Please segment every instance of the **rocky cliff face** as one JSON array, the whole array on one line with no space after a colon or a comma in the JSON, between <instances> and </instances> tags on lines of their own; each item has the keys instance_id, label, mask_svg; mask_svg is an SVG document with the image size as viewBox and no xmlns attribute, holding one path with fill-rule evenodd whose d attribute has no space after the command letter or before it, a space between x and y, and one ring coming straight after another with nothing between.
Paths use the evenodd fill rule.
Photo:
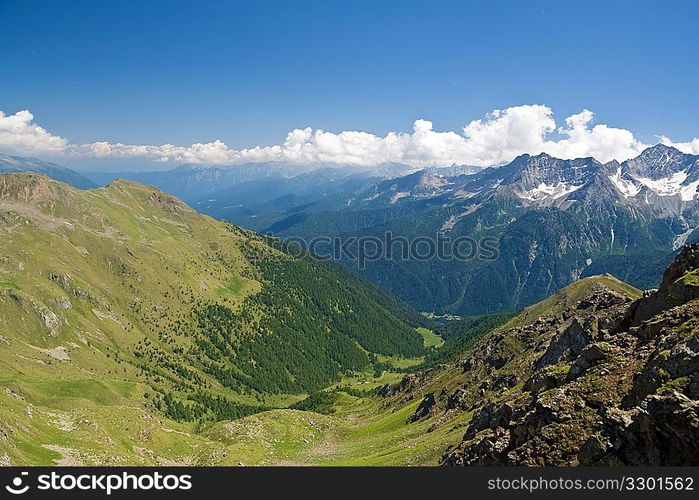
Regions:
<instances>
[{"instance_id":1,"label":"rocky cliff face","mask_svg":"<svg viewBox=\"0 0 699 500\"><path fill-rule=\"evenodd\" d=\"M564 465L694 465L699 464L699 451L695 444L699 438L699 316L698 287L682 279L699 268L699 245L686 246L666 273L662 287L656 292L630 304L608 292L596 292L579 303L565 327L553 336L544 353L533 366L534 370L520 390L476 411L462 443L444 457L444 463L455 465L489 464ZM548 330L552 325L541 324L536 330ZM557 319L564 322L565 313ZM635 320L628 326L631 315Z\"/></svg>"},{"instance_id":2,"label":"rocky cliff face","mask_svg":"<svg viewBox=\"0 0 699 500\"><path fill-rule=\"evenodd\" d=\"M609 280L585 282L533 308L487 336L458 363L430 376L422 390L424 397L412 419L437 418L436 428L467 412L472 414L462 441L442 457L445 465L699 465L699 348L699 289L693 277L699 266L699 244L685 247L666 273L662 288L633 301ZM421 393L412 386L411 394Z\"/></svg>"},{"instance_id":3,"label":"rocky cliff face","mask_svg":"<svg viewBox=\"0 0 699 500\"><path fill-rule=\"evenodd\" d=\"M687 245L665 272L661 285L657 291L650 293L640 301L632 311L634 323L639 323L669 308L699 299L699 244Z\"/></svg>"},{"instance_id":4,"label":"rocky cliff face","mask_svg":"<svg viewBox=\"0 0 699 500\"><path fill-rule=\"evenodd\" d=\"M377 259L360 266L355 258L344 259L340 262L422 311L467 316L506 310L516 310L539 301L583 277L610 273L640 288L658 287L663 271L683 244L699 241L699 157L659 144L630 161L602 163L593 158L557 159L546 154L522 155L507 165L461 176L450 170L426 170L377 182L360 191L342 192L313 202L300 195L295 206L284 214L268 214L276 222L257 228L278 236L312 238L316 236L369 237L384 240L387 233L413 240L424 237L473 238L477 241L497 241L499 259L444 259L426 264L418 259ZM217 212L215 216L237 221L231 209ZM252 225L271 220L256 214Z\"/></svg>"}]
</instances>

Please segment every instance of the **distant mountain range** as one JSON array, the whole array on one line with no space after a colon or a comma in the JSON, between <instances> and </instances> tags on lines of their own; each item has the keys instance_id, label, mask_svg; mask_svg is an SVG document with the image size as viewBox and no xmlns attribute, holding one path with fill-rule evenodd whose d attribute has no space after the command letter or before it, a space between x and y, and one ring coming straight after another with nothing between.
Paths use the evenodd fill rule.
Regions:
<instances>
[{"instance_id":1,"label":"distant mountain range","mask_svg":"<svg viewBox=\"0 0 699 500\"><path fill-rule=\"evenodd\" d=\"M380 238L387 233L408 238L496 238L500 257L492 261L462 261L378 259L361 268L355 260L344 258L341 263L422 311L443 314L469 315L517 309L536 302L579 278L608 272L640 288L656 287L676 251L685 243L699 241L699 157L657 144L630 161L602 163L592 158L561 160L545 154L520 156L507 165L485 169L463 166L417 170L405 165L391 164L370 168L347 165L310 165L262 163L225 167L186 165L164 172L89 174L98 184L110 183L117 175L157 187L178 196L200 212L282 238L327 236L347 239L367 236Z\"/></svg>"},{"instance_id":2,"label":"distant mountain range","mask_svg":"<svg viewBox=\"0 0 699 500\"><path fill-rule=\"evenodd\" d=\"M280 162L261 162L230 166L217 166L207 167L195 164L185 164L171 170L144 172L95 172L85 174L100 185L107 185L114 180L120 178L154 186L182 199L190 205L213 198L221 198L221 203L232 194L244 193L249 182L253 189L261 180L276 193L280 190L273 187L279 182L315 172L336 172L338 176L387 177L400 175L415 169L406 165L398 164L383 164L376 167L367 167L354 165L320 164L303 164ZM305 184L306 188L316 188L315 177L306 177L305 183L301 179L290 185L289 190L282 193L294 192ZM272 198L268 193L263 196L268 200ZM241 187L228 193L233 186Z\"/></svg>"},{"instance_id":3,"label":"distant mountain range","mask_svg":"<svg viewBox=\"0 0 699 500\"><path fill-rule=\"evenodd\" d=\"M668 268L658 291L647 294L607 274L579 280L518 314L505 313L437 323L424 318L407 305L336 264L316 261L281 241L197 213L180 200L151 187L120 179L101 189L80 190L36 173L0 174L0 379L0 464L5 465L436 465L696 465L699 461L697 450L697 316L699 312L699 245L685 245ZM493 220L501 216L498 207L525 218L534 205L544 214L572 211L549 202L585 192L568 178L543 200L512 181L494 183L483 177L474 180L491 191ZM413 198L429 213L429 200L449 194L451 181L427 171L385 181L363 190L393 208ZM559 215L530 226L548 228L561 239L545 248L560 249L569 225L549 226ZM537 157L523 160L532 173L560 160ZM510 193L523 188L533 205L513 203ZM441 231L458 231L467 214ZM682 199L687 182L671 188ZM420 212L409 217L420 234ZM481 281L481 293L491 293L492 282ZM575 161L565 167L574 170L585 163ZM595 180L581 173L575 182ZM677 176L674 166L663 178Z\"/></svg>"},{"instance_id":4,"label":"distant mountain range","mask_svg":"<svg viewBox=\"0 0 699 500\"><path fill-rule=\"evenodd\" d=\"M83 175L73 170L61 166L54 163L42 161L37 159L17 156L11 156L0 153L0 173L34 172L43 174L55 180L61 181L80 189L87 189L97 187L96 183Z\"/></svg>"},{"instance_id":5,"label":"distant mountain range","mask_svg":"<svg viewBox=\"0 0 699 500\"><path fill-rule=\"evenodd\" d=\"M434 238L439 234L451 237L496 238L499 242L499 258L489 262L378 260L359 270L356 262L347 259L342 263L424 311L465 315L520 308L535 302L582 277L609 272L641 288L657 286L675 251L685 243L699 240L699 199L699 158L659 144L628 161L603 164L592 158L562 160L546 155L522 155L508 165L457 176L434 168L378 181L367 187L347 184L345 191L314 200L311 196L290 208L278 205L283 196L261 203L252 202L233 207L231 198L201 200L196 206L204 212L282 237L339 236L345 238L367 236L380 237L387 232L413 239L426 236ZM295 188L288 187L287 199L293 195Z\"/></svg>"}]
</instances>

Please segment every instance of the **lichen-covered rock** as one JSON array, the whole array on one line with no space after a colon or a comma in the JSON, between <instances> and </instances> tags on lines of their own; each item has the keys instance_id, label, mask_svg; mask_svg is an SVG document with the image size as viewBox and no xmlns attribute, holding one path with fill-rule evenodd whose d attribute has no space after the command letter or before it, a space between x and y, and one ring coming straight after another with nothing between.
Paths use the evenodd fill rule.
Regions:
<instances>
[{"instance_id":1,"label":"lichen-covered rock","mask_svg":"<svg viewBox=\"0 0 699 500\"><path fill-rule=\"evenodd\" d=\"M590 368L608 359L611 354L612 350L609 344L594 343L585 347L580 354L571 367L568 373L568 378L572 380L578 377Z\"/></svg>"},{"instance_id":2,"label":"lichen-covered rock","mask_svg":"<svg viewBox=\"0 0 699 500\"><path fill-rule=\"evenodd\" d=\"M510 423L512 416L512 408L509 404L497 405L493 403L489 403L480 410L475 413L472 418L466 433L464 439L473 439L480 431L491 428L505 427Z\"/></svg>"}]
</instances>

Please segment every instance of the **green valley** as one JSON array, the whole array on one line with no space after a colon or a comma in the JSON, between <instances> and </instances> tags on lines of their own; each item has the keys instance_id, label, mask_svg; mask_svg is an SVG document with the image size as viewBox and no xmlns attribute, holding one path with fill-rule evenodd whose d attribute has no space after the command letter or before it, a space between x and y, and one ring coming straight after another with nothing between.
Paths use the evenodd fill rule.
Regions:
<instances>
[{"instance_id":1,"label":"green valley","mask_svg":"<svg viewBox=\"0 0 699 500\"><path fill-rule=\"evenodd\" d=\"M81 191L37 174L0 175L0 366L0 464L9 465L541 465L697 463L699 456L685 445L694 442L697 389L696 357L699 245L687 245L666 272L660 290L644 293L608 274L581 279L525 310L469 317L440 323L429 319L345 269L303 254L281 242L196 213L178 200L150 187L120 180L100 189ZM638 454L638 440L653 442Z\"/></svg>"},{"instance_id":2,"label":"green valley","mask_svg":"<svg viewBox=\"0 0 699 500\"><path fill-rule=\"evenodd\" d=\"M360 279L344 280L341 268L294 256L275 241L201 215L159 190L120 180L105 188L81 191L36 174L0 175L0 213L3 235L0 245L0 372L3 387L0 430L9 439L0 441L0 454L12 463L71 462L60 453L70 448L81 455L80 464L119 460L153 464L156 456L191 462L211 445L194 431L214 422L235 419L296 403L308 394L364 372L370 375L392 359L421 359L425 354L424 339L415 329L425 323L419 315Z\"/></svg>"}]
</instances>

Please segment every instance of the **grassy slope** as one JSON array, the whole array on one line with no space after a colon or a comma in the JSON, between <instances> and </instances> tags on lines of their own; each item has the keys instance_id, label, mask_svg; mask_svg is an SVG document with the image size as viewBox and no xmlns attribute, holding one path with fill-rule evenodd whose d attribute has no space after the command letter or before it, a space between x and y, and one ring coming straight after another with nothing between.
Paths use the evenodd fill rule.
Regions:
<instances>
[{"instance_id":1,"label":"grassy slope","mask_svg":"<svg viewBox=\"0 0 699 500\"><path fill-rule=\"evenodd\" d=\"M453 391L464 382L464 374L459 366L447 365L433 372L431 376L419 385L420 389L408 402L403 400L404 394L389 398L355 398L346 394L337 406L337 413L329 417L329 425L322 437L316 436L303 447L289 451L289 443L285 453L273 453L257 463L339 465L434 465L448 448L460 442L471 417L472 412L464 412L446 422L441 422L441 412L432 417L416 422L409 421L426 392ZM604 275L585 279L567 287L548 299L525 310L505 325L498 327L492 334L497 335L509 328L530 324L540 316L549 316L560 312L568 305L580 300L594 289L603 286L637 299L639 291L609 276ZM262 414L239 421L242 426L252 418L278 418L271 415ZM509 391L521 391L521 384L514 387ZM488 342L487 334L480 342Z\"/></svg>"},{"instance_id":2,"label":"grassy slope","mask_svg":"<svg viewBox=\"0 0 699 500\"><path fill-rule=\"evenodd\" d=\"M226 465L434 465L448 448L460 442L471 415L465 412L444 425L432 429L438 417L412 423L408 421L422 398L418 397L407 402L375 397L357 397L341 392L333 415L293 410L274 410L253 415L236 421L215 423L199 428L155 417L139 408L138 393L148 388L135 384L107 381L101 384L91 383L82 384L38 383L25 389L25 400L18 399L17 393L0 394L2 417L5 428L29 427L30 433L18 432L25 439L20 446L24 454L12 456L13 463L159 463L188 463ZM420 394L445 388L452 390L461 383L461 371L450 366L438 372L424 387ZM388 382L397 382L402 376L385 372L379 380L366 373L364 383L355 387L365 389ZM558 296L565 301L579 293L582 287L574 285ZM558 302L537 305L543 313L558 308ZM601 282L609 283L605 278L588 280L585 286ZM519 317L519 324L535 319L529 313L527 318ZM34 445L38 436L46 442L43 446ZM27 411L33 415L27 425ZM76 393L80 394L79 400L72 400Z\"/></svg>"},{"instance_id":3,"label":"grassy slope","mask_svg":"<svg viewBox=\"0 0 699 500\"><path fill-rule=\"evenodd\" d=\"M179 283L198 283L198 293L234 306L260 290L262 284L243 272L231 275L231 266L198 265L198 254L186 243L194 233L224 244L243 236L222 231L203 217L184 228L175 220L153 213L142 215L148 208L147 199L138 199L140 187L121 182L101 192L85 192L82 202L99 205L101 214L144 237L124 239L97 215L84 218L84 233L70 228L59 209L50 217L34 212L17 215L4 204L3 223L10 244L3 244L0 263L0 365L0 464L286 464L357 465L435 464L448 447L460 442L471 414L465 413L432 430L436 417L409 424L409 419L426 391L452 391L462 383L462 371L452 364L436 371L412 399L361 397L341 393L332 416L293 410L271 410L230 422L198 424L174 422L148 407L144 395L152 393L151 380L144 380L133 366L122 359L137 335L157 339L149 330L168 319L154 314L144 323L129 315L120 297L136 283L142 293L135 296L144 302L164 309L177 306L180 300L156 285L165 275ZM635 297L640 292L608 276L584 279L512 319L507 326L519 326L562 310L562 304L579 300L596 282ZM211 382L210 390L254 404L260 396L270 406L290 405L304 396L235 394ZM385 372L375 379L370 370L345 379L353 389L365 389L400 380L401 374ZM99 262L122 268L121 264L135 264L131 253L144 260L136 275L108 275ZM88 280L72 276L68 284L44 279L50 271L59 275L78 268ZM60 316L66 320L55 324L49 313L65 299L72 305ZM40 236L20 230L28 221L46 229ZM117 203L144 210L126 217L123 211L114 209ZM241 253L228 254L239 270L248 263ZM87 292L92 299L81 299L77 291ZM89 234L100 234L97 247Z\"/></svg>"},{"instance_id":4,"label":"grassy slope","mask_svg":"<svg viewBox=\"0 0 699 500\"><path fill-rule=\"evenodd\" d=\"M199 424L175 422L150 406L155 394L171 393L183 400L195 390L243 404L285 407L303 398L305 394L263 393L252 390L232 390L207 373L192 353L195 323L180 311L194 303L218 304L237 312L266 289L268 282L258 265L270 260L278 262L273 270L285 271L289 256L268 246L253 234L197 214L177 200L144 186L120 180L100 190L79 191L36 174L0 175L0 401L0 463L30 464L73 463L217 463L217 456L223 455L224 445L196 433ZM316 316L305 319L332 342L340 335L352 335L358 326L352 308L374 307L373 316L381 332L395 328L399 336L414 336L414 344L421 347L422 337L386 309L373 306L357 282L346 288L326 269L299 262L291 270L311 281L319 280L339 298L330 305L292 287L285 291L296 300L296 313L310 303ZM251 328L261 319L281 313L255 301L248 311ZM263 332L245 331L245 324L234 335L243 340ZM365 351L354 338L343 343L361 355ZM334 346L315 343L332 355ZM329 327L318 326L332 317ZM184 366L184 377L176 371Z\"/></svg>"},{"instance_id":5,"label":"grassy slope","mask_svg":"<svg viewBox=\"0 0 699 500\"><path fill-rule=\"evenodd\" d=\"M451 392L464 381L461 369L452 364L435 372L414 398L406 402L402 400L403 395L387 399L373 397L357 398L343 393L336 405L336 413L329 416L303 412L272 412L260 414L235 422L236 432L242 433L243 438L229 437L228 449L231 453L223 463L270 464L299 465L435 465L448 448L460 442L471 417L471 412L464 412L441 426L440 415L416 422L409 422L423 395L430 391L436 392L446 389ZM539 315L551 315L561 311L566 305L578 301L593 289L601 285L635 298L640 294L637 290L609 276L596 276L573 284L552 297L524 311L512 320L511 325L519 326L534 322ZM283 424L284 432L275 433L277 439L272 442L262 429L274 429ZM365 382L351 387L358 388L374 387L368 373ZM217 424L207 435L220 436L222 424ZM494 334L505 330L507 326L500 326ZM245 449L241 448L240 438L247 444ZM397 374L385 374L390 376L397 382ZM260 446L268 452L259 454ZM249 437L251 431L256 437Z\"/></svg>"},{"instance_id":6,"label":"grassy slope","mask_svg":"<svg viewBox=\"0 0 699 500\"><path fill-rule=\"evenodd\" d=\"M201 218L201 224L184 225L163 215L161 208L146 204L149 192L128 183L116 183L106 190L78 192L60 184L41 182L33 193L21 185L27 180L5 175L4 194L14 189L25 195L26 204L15 203L15 196L1 200L3 235L0 253L0 334L4 344L0 350L0 383L4 389L0 396L0 429L12 439L0 441L0 456L19 464L80 463L156 463L155 455L177 462L190 462L202 440L183 434L185 426L156 415L146 407L143 395L151 391L132 364L121 362L119 353L132 351L138 338L152 337L151 330L167 319L154 315L143 323L128 312L127 296L152 308L174 306L177 302L160 283L167 271L174 284L199 283L201 291L213 298L227 282L221 268L206 267L194 259L197 249L187 243L216 229ZM237 294L228 293L223 300L238 301L259 289L260 284L248 280ZM84 211L82 226L77 228L70 215ZM216 242L242 237L216 232ZM142 208L139 214L121 209L134 206ZM232 260L244 265L238 254L232 254ZM105 274L105 268L122 271ZM128 265L138 261L137 271Z\"/></svg>"},{"instance_id":7,"label":"grassy slope","mask_svg":"<svg viewBox=\"0 0 699 500\"><path fill-rule=\"evenodd\" d=\"M500 328L505 329L524 326L539 317L549 317L560 313L568 307L578 302L587 295L593 286L600 285L635 299L642 297L642 292L610 275L600 275L582 279L564 288L545 300L524 309L521 314L517 315Z\"/></svg>"},{"instance_id":8,"label":"grassy slope","mask_svg":"<svg viewBox=\"0 0 699 500\"><path fill-rule=\"evenodd\" d=\"M424 327L420 327L416 330L423 336L425 347L440 347L444 345L444 340L437 334L433 331Z\"/></svg>"}]
</instances>

